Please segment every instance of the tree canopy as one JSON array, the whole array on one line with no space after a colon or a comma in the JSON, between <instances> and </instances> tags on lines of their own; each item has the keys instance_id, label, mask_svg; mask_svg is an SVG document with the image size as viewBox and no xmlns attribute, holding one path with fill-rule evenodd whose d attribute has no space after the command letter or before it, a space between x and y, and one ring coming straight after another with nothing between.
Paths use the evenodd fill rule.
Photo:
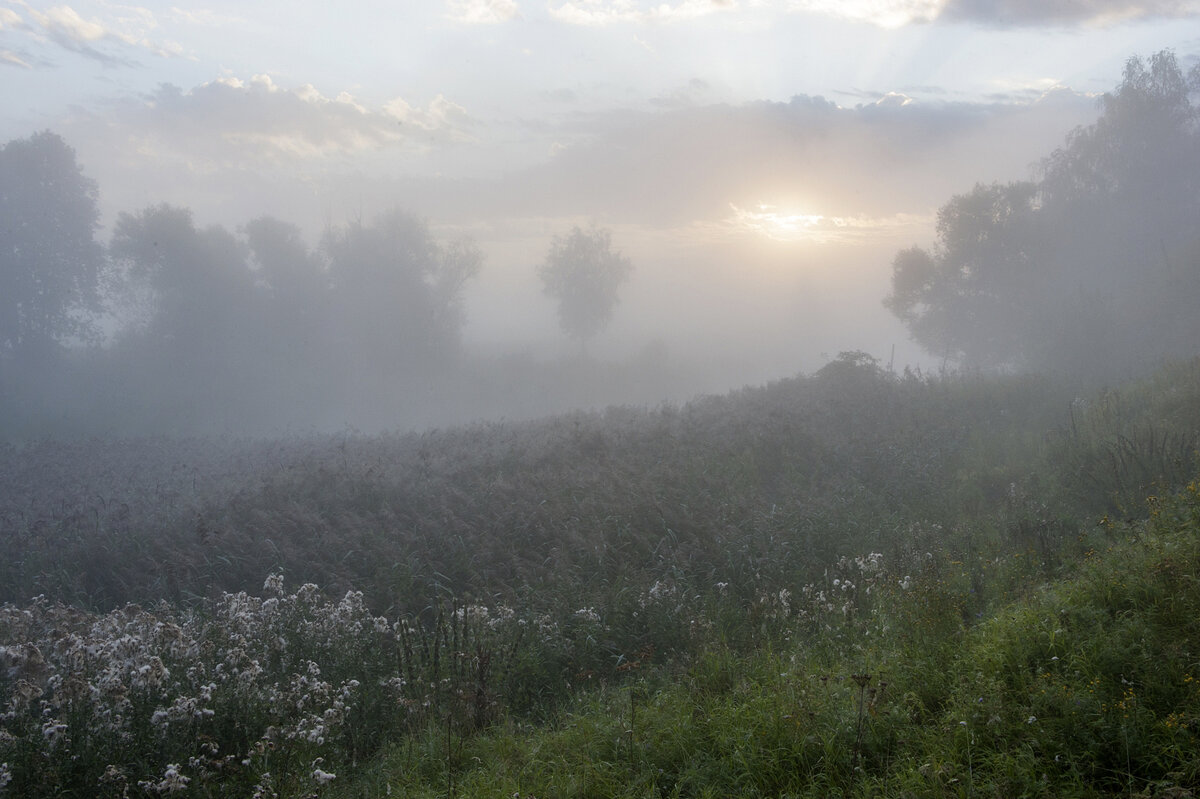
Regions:
<instances>
[{"instance_id":1,"label":"tree canopy","mask_svg":"<svg viewBox=\"0 0 1200 799\"><path fill-rule=\"evenodd\" d=\"M88 338L93 332L91 315L100 305L100 284L103 271L103 250L95 239L99 216L97 208L98 191L96 183L85 176L77 163L74 150L55 134L44 130L25 139L12 140L0 148L0 355L41 355L70 339Z\"/></svg>"},{"instance_id":2,"label":"tree canopy","mask_svg":"<svg viewBox=\"0 0 1200 799\"><path fill-rule=\"evenodd\" d=\"M538 270L545 293L557 301L559 322L562 329L582 346L608 324L618 301L618 289L631 275L633 266L627 257L612 249L611 231L594 227L586 231L576 226L567 237L554 236L548 255Z\"/></svg>"},{"instance_id":3,"label":"tree canopy","mask_svg":"<svg viewBox=\"0 0 1200 799\"><path fill-rule=\"evenodd\" d=\"M931 250L915 247L898 252L893 261L892 289L884 304L906 324L915 340L932 353L971 367L1053 370L1090 378L1109 378L1144 370L1162 358L1194 355L1200 338L1196 268L1200 259L1200 235L1194 225L1200 211L1200 133L1191 97L1200 86L1200 71L1185 77L1173 53L1164 50L1147 60L1128 60L1121 85L1102 99L1102 113L1094 124L1075 130L1061 147L1042 162L1040 180L978 186L952 199L939 211L936 243Z\"/></svg>"}]
</instances>

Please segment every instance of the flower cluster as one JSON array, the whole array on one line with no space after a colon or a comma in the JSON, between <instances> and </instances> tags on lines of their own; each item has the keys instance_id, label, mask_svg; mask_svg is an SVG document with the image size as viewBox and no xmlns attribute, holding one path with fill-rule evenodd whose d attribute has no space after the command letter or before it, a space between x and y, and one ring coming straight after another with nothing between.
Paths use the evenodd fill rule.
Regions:
<instances>
[{"instance_id":1,"label":"flower cluster","mask_svg":"<svg viewBox=\"0 0 1200 799\"><path fill-rule=\"evenodd\" d=\"M360 592L350 591L337 601L325 600L315 585L306 584L287 594L279 574L267 578L262 597L228 593L199 612L129 606L100 616L39 599L24 608L0 605L0 791L22 792L29 783L56 791L121 795L136 789L149 794L171 794L205 785L242 786L244 793L267 796L287 793L296 787L288 782L306 774L319 786L333 780L339 763L360 759L408 717L388 708L422 706L421 718L437 710L447 680L466 674L467 624L486 624L487 608L462 608L450 616L460 651L437 654L437 635L412 619L391 620L371 614ZM306 772L296 769L297 758L313 764Z\"/></svg>"}]
</instances>

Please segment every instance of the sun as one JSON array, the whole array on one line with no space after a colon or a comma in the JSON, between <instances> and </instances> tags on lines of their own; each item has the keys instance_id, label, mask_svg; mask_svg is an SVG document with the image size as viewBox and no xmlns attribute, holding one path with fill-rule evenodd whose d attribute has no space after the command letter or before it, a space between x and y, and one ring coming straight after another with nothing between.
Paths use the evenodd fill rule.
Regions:
<instances>
[{"instance_id":1,"label":"sun","mask_svg":"<svg viewBox=\"0 0 1200 799\"><path fill-rule=\"evenodd\" d=\"M774 205L761 203L749 208L743 208L731 203L730 206L733 212L731 223L736 227L746 231L758 234L775 241L790 242L809 240L827 224L828 220L824 215L806 213L795 209L783 209Z\"/></svg>"}]
</instances>

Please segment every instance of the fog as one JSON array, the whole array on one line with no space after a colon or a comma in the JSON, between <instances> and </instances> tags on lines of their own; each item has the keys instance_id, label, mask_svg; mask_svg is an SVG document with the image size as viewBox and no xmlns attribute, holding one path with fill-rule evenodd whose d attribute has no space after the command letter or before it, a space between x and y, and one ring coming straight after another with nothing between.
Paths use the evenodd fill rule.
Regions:
<instances>
[{"instance_id":1,"label":"fog","mask_svg":"<svg viewBox=\"0 0 1200 799\"><path fill-rule=\"evenodd\" d=\"M546 5L481 0L410 12L412 19L322 18L314 7L278 21L238 10L117 12L106 6L0 6L0 58L8 99L0 116L0 266L0 407L4 437L222 433L266 435L306 431L412 429L625 404L659 405L814 371L843 352L863 352L896 374L960 369L1029 370L1096 385L1146 371L1162 359L1195 355L1195 211L1200 210L1194 75L1200 20L1190 4L910 4L773 4L583 2ZM614 259L629 263L628 273L604 285Z\"/></svg>"}]
</instances>

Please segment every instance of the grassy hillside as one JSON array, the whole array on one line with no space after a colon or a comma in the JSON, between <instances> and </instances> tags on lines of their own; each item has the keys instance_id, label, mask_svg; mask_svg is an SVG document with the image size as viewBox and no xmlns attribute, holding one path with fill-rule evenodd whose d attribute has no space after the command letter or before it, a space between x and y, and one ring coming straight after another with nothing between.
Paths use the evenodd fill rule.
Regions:
<instances>
[{"instance_id":1,"label":"grassy hillside","mask_svg":"<svg viewBox=\"0 0 1200 799\"><path fill-rule=\"evenodd\" d=\"M10 795L408 795L659 796L1189 795L1197 789L1197 595L1200 361L1166 367L1151 380L1080 398L1038 379L888 375L863 356L849 353L814 375L675 407L628 409L403 436L310 438L275 442L51 442L0 452L3 536L13 556L1 563L0 780Z\"/></svg>"}]
</instances>

